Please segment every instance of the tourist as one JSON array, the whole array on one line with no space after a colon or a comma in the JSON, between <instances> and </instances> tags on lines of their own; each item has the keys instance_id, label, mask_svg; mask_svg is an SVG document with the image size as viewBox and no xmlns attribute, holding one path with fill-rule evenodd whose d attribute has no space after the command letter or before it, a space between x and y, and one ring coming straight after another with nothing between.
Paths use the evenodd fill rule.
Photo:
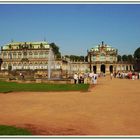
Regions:
<instances>
[{"instance_id":1,"label":"tourist","mask_svg":"<svg viewBox=\"0 0 140 140\"><path fill-rule=\"evenodd\" d=\"M90 82L89 80L90 84L92 84L94 73L92 71L90 74L89 72L89 76Z\"/></svg>"},{"instance_id":2,"label":"tourist","mask_svg":"<svg viewBox=\"0 0 140 140\"><path fill-rule=\"evenodd\" d=\"M88 84L88 73L85 73L84 76L84 83L87 84Z\"/></svg>"},{"instance_id":3,"label":"tourist","mask_svg":"<svg viewBox=\"0 0 140 140\"><path fill-rule=\"evenodd\" d=\"M23 81L24 77L23 73L20 72L20 76Z\"/></svg>"},{"instance_id":4,"label":"tourist","mask_svg":"<svg viewBox=\"0 0 140 140\"><path fill-rule=\"evenodd\" d=\"M118 73L114 72L114 78L116 78L117 74Z\"/></svg>"},{"instance_id":5,"label":"tourist","mask_svg":"<svg viewBox=\"0 0 140 140\"><path fill-rule=\"evenodd\" d=\"M98 78L97 74L93 74L92 80L93 82L93 84L97 84L97 76Z\"/></svg>"},{"instance_id":6,"label":"tourist","mask_svg":"<svg viewBox=\"0 0 140 140\"><path fill-rule=\"evenodd\" d=\"M74 75L74 84L77 84L78 80L78 74L76 72Z\"/></svg>"},{"instance_id":7,"label":"tourist","mask_svg":"<svg viewBox=\"0 0 140 140\"><path fill-rule=\"evenodd\" d=\"M135 80L135 73L133 71L132 76L132 80Z\"/></svg>"},{"instance_id":8,"label":"tourist","mask_svg":"<svg viewBox=\"0 0 140 140\"><path fill-rule=\"evenodd\" d=\"M113 77L113 73L110 74L110 78L112 81Z\"/></svg>"}]
</instances>

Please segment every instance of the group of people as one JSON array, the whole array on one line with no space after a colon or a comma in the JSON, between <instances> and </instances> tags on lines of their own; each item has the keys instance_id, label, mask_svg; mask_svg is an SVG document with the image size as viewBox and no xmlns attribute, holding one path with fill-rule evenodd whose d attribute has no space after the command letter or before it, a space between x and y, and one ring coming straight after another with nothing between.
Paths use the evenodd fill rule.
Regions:
<instances>
[{"instance_id":1,"label":"group of people","mask_svg":"<svg viewBox=\"0 0 140 140\"><path fill-rule=\"evenodd\" d=\"M115 72L112 77L116 78L125 79L132 79L133 80L140 79L140 72L133 72L131 71L127 72L121 71L123 72L117 71L119 72ZM110 74L110 76L111 76L111 75Z\"/></svg>"},{"instance_id":2,"label":"group of people","mask_svg":"<svg viewBox=\"0 0 140 140\"><path fill-rule=\"evenodd\" d=\"M93 72L89 73L79 73L81 74L75 73L73 77L74 81L74 84L78 84L79 82L79 84L83 83L88 84L97 84L97 82L98 74L92 73Z\"/></svg>"}]
</instances>

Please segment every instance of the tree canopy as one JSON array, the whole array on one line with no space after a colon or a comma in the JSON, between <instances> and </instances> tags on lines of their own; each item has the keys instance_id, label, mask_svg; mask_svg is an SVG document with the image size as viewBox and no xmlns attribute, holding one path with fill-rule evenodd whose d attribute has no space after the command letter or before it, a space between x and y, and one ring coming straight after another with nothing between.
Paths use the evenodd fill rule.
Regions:
<instances>
[{"instance_id":1,"label":"tree canopy","mask_svg":"<svg viewBox=\"0 0 140 140\"><path fill-rule=\"evenodd\" d=\"M134 57L136 60L140 60L140 47L136 49L134 53Z\"/></svg>"},{"instance_id":2,"label":"tree canopy","mask_svg":"<svg viewBox=\"0 0 140 140\"><path fill-rule=\"evenodd\" d=\"M71 55L65 55L65 58L70 58L70 61L80 62L84 62L86 59L86 57L84 56Z\"/></svg>"},{"instance_id":3,"label":"tree canopy","mask_svg":"<svg viewBox=\"0 0 140 140\"><path fill-rule=\"evenodd\" d=\"M61 53L59 51L59 47L54 43L50 43L50 47L51 46L53 51L56 56L56 58L61 58Z\"/></svg>"},{"instance_id":4,"label":"tree canopy","mask_svg":"<svg viewBox=\"0 0 140 140\"><path fill-rule=\"evenodd\" d=\"M131 62L135 61L134 60L133 56L131 55L126 56L128 57L128 61Z\"/></svg>"},{"instance_id":5,"label":"tree canopy","mask_svg":"<svg viewBox=\"0 0 140 140\"><path fill-rule=\"evenodd\" d=\"M122 57L122 61L128 61L128 56L127 55L123 55Z\"/></svg>"},{"instance_id":6,"label":"tree canopy","mask_svg":"<svg viewBox=\"0 0 140 140\"><path fill-rule=\"evenodd\" d=\"M121 55L119 55L117 56L118 62L122 60L122 59Z\"/></svg>"}]
</instances>

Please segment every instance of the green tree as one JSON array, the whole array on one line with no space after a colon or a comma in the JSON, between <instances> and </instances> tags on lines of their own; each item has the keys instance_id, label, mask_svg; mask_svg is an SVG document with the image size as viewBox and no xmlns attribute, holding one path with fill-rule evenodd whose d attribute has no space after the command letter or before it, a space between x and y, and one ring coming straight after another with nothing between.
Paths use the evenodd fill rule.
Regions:
<instances>
[{"instance_id":1,"label":"green tree","mask_svg":"<svg viewBox=\"0 0 140 140\"><path fill-rule=\"evenodd\" d=\"M121 55L118 55L117 57L119 63L122 59Z\"/></svg>"},{"instance_id":2,"label":"green tree","mask_svg":"<svg viewBox=\"0 0 140 140\"><path fill-rule=\"evenodd\" d=\"M132 55L128 55L128 60L129 62L133 62L134 60L133 56Z\"/></svg>"},{"instance_id":3,"label":"green tree","mask_svg":"<svg viewBox=\"0 0 140 140\"><path fill-rule=\"evenodd\" d=\"M80 61L84 62L85 58L84 56L80 56Z\"/></svg>"},{"instance_id":4,"label":"green tree","mask_svg":"<svg viewBox=\"0 0 140 140\"><path fill-rule=\"evenodd\" d=\"M70 56L69 55L65 55L66 58L70 58Z\"/></svg>"},{"instance_id":5,"label":"green tree","mask_svg":"<svg viewBox=\"0 0 140 140\"><path fill-rule=\"evenodd\" d=\"M88 62L88 56L85 56L85 62Z\"/></svg>"},{"instance_id":6,"label":"green tree","mask_svg":"<svg viewBox=\"0 0 140 140\"><path fill-rule=\"evenodd\" d=\"M70 56L65 55L65 57L70 58L70 61L73 61L80 62L78 61L83 62L85 61L85 56L70 55Z\"/></svg>"},{"instance_id":7,"label":"green tree","mask_svg":"<svg viewBox=\"0 0 140 140\"><path fill-rule=\"evenodd\" d=\"M123 55L122 57L122 61L128 61L128 56L127 55Z\"/></svg>"},{"instance_id":8,"label":"green tree","mask_svg":"<svg viewBox=\"0 0 140 140\"><path fill-rule=\"evenodd\" d=\"M71 61L75 61L75 56L74 55L70 55L70 59Z\"/></svg>"},{"instance_id":9,"label":"green tree","mask_svg":"<svg viewBox=\"0 0 140 140\"><path fill-rule=\"evenodd\" d=\"M140 60L140 47L136 49L134 53L134 57L136 60Z\"/></svg>"},{"instance_id":10,"label":"green tree","mask_svg":"<svg viewBox=\"0 0 140 140\"><path fill-rule=\"evenodd\" d=\"M50 47L51 46L53 51L56 56L56 58L61 58L61 53L59 51L59 47L54 43L50 43Z\"/></svg>"}]
</instances>

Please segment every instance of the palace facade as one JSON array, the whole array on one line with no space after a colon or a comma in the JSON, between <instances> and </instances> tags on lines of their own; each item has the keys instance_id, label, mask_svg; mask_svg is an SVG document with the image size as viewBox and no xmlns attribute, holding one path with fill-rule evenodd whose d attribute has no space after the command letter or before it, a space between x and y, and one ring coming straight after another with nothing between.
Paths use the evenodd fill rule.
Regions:
<instances>
[{"instance_id":1,"label":"palace facade","mask_svg":"<svg viewBox=\"0 0 140 140\"><path fill-rule=\"evenodd\" d=\"M1 56L2 62L1 67L1 71L11 71L30 70L45 71L45 73L48 73L49 66L51 69L55 71L59 71L59 75L65 75L69 76L76 72L80 73L81 72L85 72L104 73L109 73L117 71L126 71L133 70L133 64L127 63L122 62L118 63L117 58L118 54L118 50L108 45L103 42L101 44L90 49L87 54L88 58L88 62L74 62L67 59L62 58L58 60L55 56L49 43L45 41L40 41L42 42L12 42L3 46L1 49Z\"/></svg>"},{"instance_id":2,"label":"palace facade","mask_svg":"<svg viewBox=\"0 0 140 140\"><path fill-rule=\"evenodd\" d=\"M132 64L125 62L121 63L123 62L118 62L117 58L118 54L118 50L106 44L105 45L103 41L102 43L97 46L96 45L93 49L92 47L91 49L88 53L88 61L90 64L90 71L93 71L95 73L111 73L117 71L115 72L120 71L128 71L133 70L133 64Z\"/></svg>"},{"instance_id":3,"label":"palace facade","mask_svg":"<svg viewBox=\"0 0 140 140\"><path fill-rule=\"evenodd\" d=\"M51 49L50 45L46 42L12 42L2 47L1 52L1 57L3 61L1 68L1 70L14 70L29 69L33 69L31 70L38 69L47 69L48 67L48 61L50 58L52 62L55 58L53 57L55 57ZM58 69L60 68L60 64L58 63L56 63L55 66L56 69ZM54 66L53 64L52 66Z\"/></svg>"}]
</instances>

